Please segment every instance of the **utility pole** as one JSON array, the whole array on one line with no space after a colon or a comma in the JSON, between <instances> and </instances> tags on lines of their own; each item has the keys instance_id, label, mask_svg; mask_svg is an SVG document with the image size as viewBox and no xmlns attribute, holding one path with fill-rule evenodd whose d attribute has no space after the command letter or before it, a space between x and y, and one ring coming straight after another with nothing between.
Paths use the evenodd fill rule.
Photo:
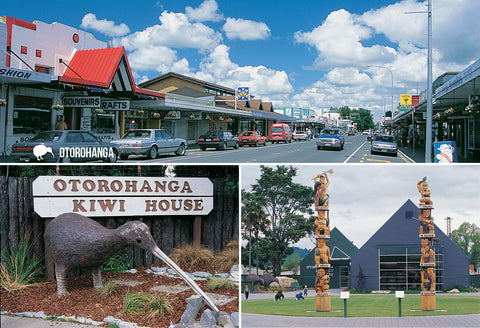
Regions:
<instances>
[{"instance_id":1,"label":"utility pole","mask_svg":"<svg viewBox=\"0 0 480 328\"><path fill-rule=\"evenodd\" d=\"M449 237L451 233L451 220L453 220L453 218L448 217L444 219L447 221L447 236Z\"/></svg>"},{"instance_id":2,"label":"utility pole","mask_svg":"<svg viewBox=\"0 0 480 328\"><path fill-rule=\"evenodd\" d=\"M432 11L431 0L428 0L428 61L427 84L427 95L426 128L425 155L425 163L432 163L432 146L433 112L433 107L432 98L433 94L432 85Z\"/></svg>"}]
</instances>

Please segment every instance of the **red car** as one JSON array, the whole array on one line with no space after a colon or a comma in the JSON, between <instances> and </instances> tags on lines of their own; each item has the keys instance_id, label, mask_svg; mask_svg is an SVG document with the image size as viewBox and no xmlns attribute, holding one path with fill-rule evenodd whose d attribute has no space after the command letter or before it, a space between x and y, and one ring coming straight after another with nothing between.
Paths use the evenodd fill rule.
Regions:
<instances>
[{"instance_id":1,"label":"red car","mask_svg":"<svg viewBox=\"0 0 480 328\"><path fill-rule=\"evenodd\" d=\"M238 137L240 147L241 146L246 145L250 145L250 146L254 145L256 146L261 145L266 146L266 142L267 138L259 133L259 131L243 131Z\"/></svg>"}]
</instances>

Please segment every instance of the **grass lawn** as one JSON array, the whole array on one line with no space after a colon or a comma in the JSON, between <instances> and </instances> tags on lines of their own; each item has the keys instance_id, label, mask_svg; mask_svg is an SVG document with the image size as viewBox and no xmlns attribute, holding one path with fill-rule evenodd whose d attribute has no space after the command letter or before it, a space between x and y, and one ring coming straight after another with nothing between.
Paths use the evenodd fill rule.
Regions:
<instances>
[{"instance_id":1,"label":"grass lawn","mask_svg":"<svg viewBox=\"0 0 480 328\"><path fill-rule=\"evenodd\" d=\"M296 301L293 297L276 302L272 299L244 300L241 303L241 311L244 313L278 315L305 317L343 317L344 313L343 306L343 300L338 296L331 296L331 308L333 312L315 312L315 297L308 297L304 300ZM406 294L404 299L402 299L402 316L421 316L475 314L480 313L480 297L472 296L450 295L436 295L436 307L437 311L411 311L414 310L420 310L420 295L416 295ZM398 316L398 299L393 295L350 295L350 299L347 302L347 313L348 317L385 317Z\"/></svg>"}]
</instances>

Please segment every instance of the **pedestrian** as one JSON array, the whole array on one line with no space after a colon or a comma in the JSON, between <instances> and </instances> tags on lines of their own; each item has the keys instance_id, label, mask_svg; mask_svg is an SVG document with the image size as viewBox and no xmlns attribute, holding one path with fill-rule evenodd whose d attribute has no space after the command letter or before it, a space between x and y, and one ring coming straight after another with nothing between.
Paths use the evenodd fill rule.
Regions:
<instances>
[{"instance_id":1,"label":"pedestrian","mask_svg":"<svg viewBox=\"0 0 480 328\"><path fill-rule=\"evenodd\" d=\"M285 298L284 297L284 296L281 290L279 290L275 296L275 301L279 301Z\"/></svg>"},{"instance_id":2,"label":"pedestrian","mask_svg":"<svg viewBox=\"0 0 480 328\"><path fill-rule=\"evenodd\" d=\"M245 285L245 287L244 291L246 300L248 300L249 294L249 290L248 285Z\"/></svg>"},{"instance_id":3,"label":"pedestrian","mask_svg":"<svg viewBox=\"0 0 480 328\"><path fill-rule=\"evenodd\" d=\"M305 285L304 288L303 293L306 298L308 291L307 285Z\"/></svg>"},{"instance_id":4,"label":"pedestrian","mask_svg":"<svg viewBox=\"0 0 480 328\"><path fill-rule=\"evenodd\" d=\"M303 299L304 301L304 297L302 296L302 292L298 293L300 294L296 294L296 300L298 300Z\"/></svg>"},{"instance_id":5,"label":"pedestrian","mask_svg":"<svg viewBox=\"0 0 480 328\"><path fill-rule=\"evenodd\" d=\"M63 116L59 116L59 120L57 121L55 126L55 130L68 130L68 126L67 125L64 121L64 120Z\"/></svg>"}]
</instances>

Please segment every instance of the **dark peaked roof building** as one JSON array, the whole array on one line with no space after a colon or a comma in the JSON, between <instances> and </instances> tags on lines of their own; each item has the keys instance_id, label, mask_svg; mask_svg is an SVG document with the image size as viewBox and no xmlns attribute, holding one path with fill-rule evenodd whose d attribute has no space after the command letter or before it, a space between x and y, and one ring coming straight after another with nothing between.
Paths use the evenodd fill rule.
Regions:
<instances>
[{"instance_id":1,"label":"dark peaked roof building","mask_svg":"<svg viewBox=\"0 0 480 328\"><path fill-rule=\"evenodd\" d=\"M350 262L351 257L358 249L340 230L335 227L330 231L330 238L327 245L329 247L331 255L331 267L329 272L330 280L330 288L336 288L347 287L349 284ZM310 253L304 258L300 264L300 274L301 272L300 282L302 286L307 285L310 289L315 286L316 273L314 256L315 250L315 246Z\"/></svg>"},{"instance_id":2,"label":"dark peaked roof building","mask_svg":"<svg viewBox=\"0 0 480 328\"><path fill-rule=\"evenodd\" d=\"M419 222L411 217L418 217L420 209L409 199L397 211L356 253L351 259L351 287L359 289L372 290L419 290L421 282L420 255ZM457 282L466 288L469 283L468 257L456 244L435 225L435 234L439 241L434 242L433 248L435 253L436 290L440 290L453 288ZM431 214L436 220L435 211Z\"/></svg>"}]
</instances>

